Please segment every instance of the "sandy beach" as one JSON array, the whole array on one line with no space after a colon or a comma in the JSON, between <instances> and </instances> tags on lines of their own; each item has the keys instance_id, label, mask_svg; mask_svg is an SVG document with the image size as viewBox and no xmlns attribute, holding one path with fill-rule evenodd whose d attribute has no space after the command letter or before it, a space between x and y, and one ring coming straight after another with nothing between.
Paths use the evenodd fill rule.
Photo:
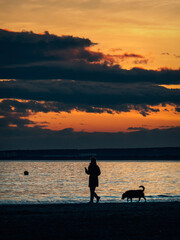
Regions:
<instances>
[{"instance_id":1,"label":"sandy beach","mask_svg":"<svg viewBox=\"0 0 180 240\"><path fill-rule=\"evenodd\" d=\"M180 240L180 202L151 202L147 203L141 202L136 202L132 203L110 203L88 204L57 204L11 205L0 205L0 213L1 239L19 239L17 240L26 239L86 239L120 239L124 240L129 239L147 239L145 240L154 239L152 240L159 239Z\"/></svg>"}]
</instances>

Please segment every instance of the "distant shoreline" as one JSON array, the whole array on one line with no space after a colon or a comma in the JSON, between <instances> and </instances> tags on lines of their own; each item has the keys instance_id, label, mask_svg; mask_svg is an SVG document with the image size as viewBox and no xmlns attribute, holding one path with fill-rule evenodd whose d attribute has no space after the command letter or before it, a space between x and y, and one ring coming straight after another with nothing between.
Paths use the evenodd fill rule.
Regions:
<instances>
[{"instance_id":1,"label":"distant shoreline","mask_svg":"<svg viewBox=\"0 0 180 240\"><path fill-rule=\"evenodd\" d=\"M180 160L180 147L164 147L160 148L137 148L115 149L107 149L109 148L103 149L58 149L36 150L16 150L0 151L0 160L55 160L59 161L60 160L89 160L93 156L100 160L111 160L115 161L132 160L142 160L146 161L147 160L152 161L157 160L168 161Z\"/></svg>"}]
</instances>

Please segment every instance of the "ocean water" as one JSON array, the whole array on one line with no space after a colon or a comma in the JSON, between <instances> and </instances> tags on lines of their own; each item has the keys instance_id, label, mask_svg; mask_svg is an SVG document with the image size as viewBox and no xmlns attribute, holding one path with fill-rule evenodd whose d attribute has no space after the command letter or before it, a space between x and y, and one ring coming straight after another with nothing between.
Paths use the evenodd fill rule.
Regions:
<instances>
[{"instance_id":1,"label":"ocean water","mask_svg":"<svg viewBox=\"0 0 180 240\"><path fill-rule=\"evenodd\" d=\"M8 161L0 161L0 204L5 204L16 203L20 204L37 203L85 203L89 201L88 175L85 174L84 167L88 167L89 161ZM101 202L127 202L121 199L122 193L128 190L134 189L138 189L140 185L145 186L145 195L148 201L180 201L180 162L171 161L98 161L98 164L101 170L101 174L99 178L99 186L97 189L97 194L101 196ZM23 175L25 170L29 172L28 176ZM137 201L137 199L132 201Z\"/></svg>"}]
</instances>

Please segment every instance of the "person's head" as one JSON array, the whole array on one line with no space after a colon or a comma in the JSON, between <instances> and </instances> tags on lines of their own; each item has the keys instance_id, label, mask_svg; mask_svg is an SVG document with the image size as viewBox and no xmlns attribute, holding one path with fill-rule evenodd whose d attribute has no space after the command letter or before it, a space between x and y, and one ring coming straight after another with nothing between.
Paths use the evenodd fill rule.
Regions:
<instances>
[{"instance_id":1,"label":"person's head","mask_svg":"<svg viewBox=\"0 0 180 240\"><path fill-rule=\"evenodd\" d=\"M95 157L91 157L91 164L96 164L96 158Z\"/></svg>"}]
</instances>

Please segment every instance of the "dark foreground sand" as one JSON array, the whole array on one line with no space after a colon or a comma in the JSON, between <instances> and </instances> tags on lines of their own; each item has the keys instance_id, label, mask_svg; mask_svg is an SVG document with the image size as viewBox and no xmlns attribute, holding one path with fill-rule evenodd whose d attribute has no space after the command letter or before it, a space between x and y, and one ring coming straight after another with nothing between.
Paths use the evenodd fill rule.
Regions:
<instances>
[{"instance_id":1,"label":"dark foreground sand","mask_svg":"<svg viewBox=\"0 0 180 240\"><path fill-rule=\"evenodd\" d=\"M139 203L136 202L132 203L102 203L90 205L91 204L63 204L41 205L0 205L0 238L3 240L11 239L15 240L30 239L34 240L39 239L45 240L46 239L59 239L83 239L87 240L92 239L98 239L107 240L116 239L120 240L133 239L138 240L142 239L151 240L163 239L176 240L180 240L180 202L171 202Z\"/></svg>"}]
</instances>

